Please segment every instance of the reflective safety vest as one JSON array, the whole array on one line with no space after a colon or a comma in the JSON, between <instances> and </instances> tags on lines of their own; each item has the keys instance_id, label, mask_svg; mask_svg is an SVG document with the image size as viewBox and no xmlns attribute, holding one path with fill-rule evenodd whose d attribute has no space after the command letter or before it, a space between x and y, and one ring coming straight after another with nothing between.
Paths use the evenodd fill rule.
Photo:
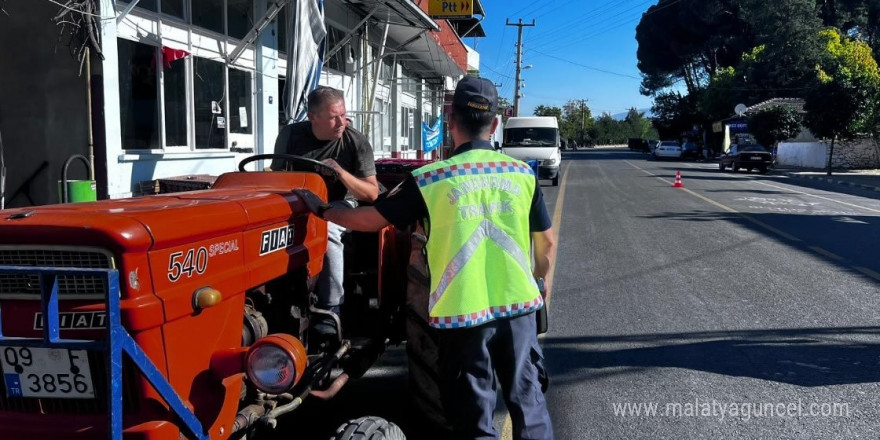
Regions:
<instances>
[{"instance_id":1,"label":"reflective safety vest","mask_svg":"<svg viewBox=\"0 0 880 440\"><path fill-rule=\"evenodd\" d=\"M543 301L531 272L529 216L536 184L534 172L527 164L491 150L475 149L455 155L449 159L424 166L413 172L429 213L428 238L426 249L430 273L429 324L436 328L458 328L476 326L495 319L525 314L543 307Z\"/></svg>"}]
</instances>

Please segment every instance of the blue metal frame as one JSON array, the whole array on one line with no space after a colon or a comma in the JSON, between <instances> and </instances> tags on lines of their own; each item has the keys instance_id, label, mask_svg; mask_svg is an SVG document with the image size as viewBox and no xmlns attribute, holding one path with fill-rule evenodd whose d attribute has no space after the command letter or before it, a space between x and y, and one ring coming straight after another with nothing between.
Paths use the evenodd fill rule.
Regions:
<instances>
[{"instance_id":1,"label":"blue metal frame","mask_svg":"<svg viewBox=\"0 0 880 440\"><path fill-rule=\"evenodd\" d=\"M104 351L107 365L108 386L110 390L107 397L110 410L109 421L110 439L122 439L122 353L125 352L148 381L168 404L183 424L183 431L188 437L203 440L209 439L200 422L153 363L121 324L120 315L120 292L118 271L114 269L94 269L0 266L0 274L27 274L40 276L41 304L44 322L42 339L4 336L2 332L2 316L0 316L0 346L19 346ZM58 296L58 277L64 275L81 275L101 276L106 281L107 295L105 303L107 318L107 335L104 341L65 339L60 338Z\"/></svg>"}]
</instances>

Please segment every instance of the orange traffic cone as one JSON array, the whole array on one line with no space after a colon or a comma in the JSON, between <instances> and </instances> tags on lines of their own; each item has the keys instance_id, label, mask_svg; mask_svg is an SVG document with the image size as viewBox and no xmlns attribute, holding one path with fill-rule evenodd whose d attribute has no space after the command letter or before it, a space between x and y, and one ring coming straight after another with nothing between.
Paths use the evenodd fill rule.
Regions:
<instances>
[{"instance_id":1,"label":"orange traffic cone","mask_svg":"<svg viewBox=\"0 0 880 440\"><path fill-rule=\"evenodd\" d=\"M678 171L677 171L674 183L672 186L675 188L684 188L684 186L682 183L680 170Z\"/></svg>"}]
</instances>

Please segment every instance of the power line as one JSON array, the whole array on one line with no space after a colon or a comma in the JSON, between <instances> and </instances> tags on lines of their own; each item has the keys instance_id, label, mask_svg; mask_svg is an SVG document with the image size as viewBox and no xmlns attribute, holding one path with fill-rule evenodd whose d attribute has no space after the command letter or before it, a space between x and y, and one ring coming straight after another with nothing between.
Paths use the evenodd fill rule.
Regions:
<instances>
[{"instance_id":1,"label":"power line","mask_svg":"<svg viewBox=\"0 0 880 440\"><path fill-rule=\"evenodd\" d=\"M608 31L632 22L639 21L648 15L650 15L672 6L680 2L682 0L675 0L651 11L647 11L638 18L628 18L621 21L617 21L610 26L601 29L597 31L594 27L587 33L577 38L571 38L572 42L553 48L555 50L565 48L603 34ZM614 18L639 7L647 3L652 3L652 0L628 9L605 19L599 24L609 22ZM537 48L542 49L551 48L556 41L550 41L538 45Z\"/></svg>"},{"instance_id":2,"label":"power line","mask_svg":"<svg viewBox=\"0 0 880 440\"><path fill-rule=\"evenodd\" d=\"M578 63L556 56L552 55L532 49L531 51L544 56L568 63L573 65L603 73L611 75L633 79L641 80L642 78L637 76L621 73L611 71L599 68Z\"/></svg>"},{"instance_id":3,"label":"power line","mask_svg":"<svg viewBox=\"0 0 880 440\"><path fill-rule=\"evenodd\" d=\"M482 64L482 66L501 77L509 79L514 79L514 77L507 75L503 74L497 70L494 69L485 64Z\"/></svg>"},{"instance_id":4,"label":"power line","mask_svg":"<svg viewBox=\"0 0 880 440\"><path fill-rule=\"evenodd\" d=\"M587 21L603 16L603 14L612 12L621 6L625 6L627 1L632 0L625 0L620 2L610 2L598 8L577 16L555 28L539 34L532 42L539 40L544 40L548 38L558 38L557 28L570 28L578 25L586 28ZM648 0L640 3L634 7L627 9L627 11L637 8L650 3L654 3L655 0ZM600 24L607 19L603 19L598 22Z\"/></svg>"},{"instance_id":5,"label":"power line","mask_svg":"<svg viewBox=\"0 0 880 440\"><path fill-rule=\"evenodd\" d=\"M645 14L638 18L628 18L623 21L616 21L615 24L610 27L603 28L602 30L597 32L596 28L604 25L610 22L614 19L622 15L637 9L648 3L653 3L653 0L649 0L649 1L637 4L636 6L621 11L614 15L605 18L601 21L592 26L585 33L589 36L585 36L578 38L574 38L572 43L561 46L560 48L569 46L585 39L594 37L603 33L627 23L628 22L640 20ZM538 48L543 48L552 46L555 43L560 42L557 40L550 40L538 45ZM669 5L675 3L681 0L677 0ZM668 4L663 7L668 7Z\"/></svg>"}]
</instances>

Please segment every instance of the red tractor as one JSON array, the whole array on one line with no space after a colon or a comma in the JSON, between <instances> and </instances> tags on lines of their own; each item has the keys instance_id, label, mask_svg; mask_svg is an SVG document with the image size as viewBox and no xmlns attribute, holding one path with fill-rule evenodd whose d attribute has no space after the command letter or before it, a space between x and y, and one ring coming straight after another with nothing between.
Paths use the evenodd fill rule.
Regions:
<instances>
[{"instance_id":1,"label":"red tractor","mask_svg":"<svg viewBox=\"0 0 880 440\"><path fill-rule=\"evenodd\" d=\"M313 290L326 247L327 224L311 215L291 189L306 188L326 198L326 184L316 172L245 172L244 164L276 155L261 155L243 161L238 172L223 174L209 190L0 211L0 363L4 377L0 401L0 439L115 439L244 438L276 424L278 417L295 409L308 397L332 398L348 379L361 376L384 350L386 343L403 341L406 331L407 266L411 251L410 232L388 228L378 233L352 233L349 245L356 257L346 262L346 306L339 318L343 332L338 341L312 341L308 321L327 311L316 310ZM362 418L340 428L336 438L355 438L358 429L375 429L387 438L404 438L398 427L377 418ZM393 163L379 180L389 187L420 163ZM306 158L283 156L308 168L322 165Z\"/></svg>"}]
</instances>

